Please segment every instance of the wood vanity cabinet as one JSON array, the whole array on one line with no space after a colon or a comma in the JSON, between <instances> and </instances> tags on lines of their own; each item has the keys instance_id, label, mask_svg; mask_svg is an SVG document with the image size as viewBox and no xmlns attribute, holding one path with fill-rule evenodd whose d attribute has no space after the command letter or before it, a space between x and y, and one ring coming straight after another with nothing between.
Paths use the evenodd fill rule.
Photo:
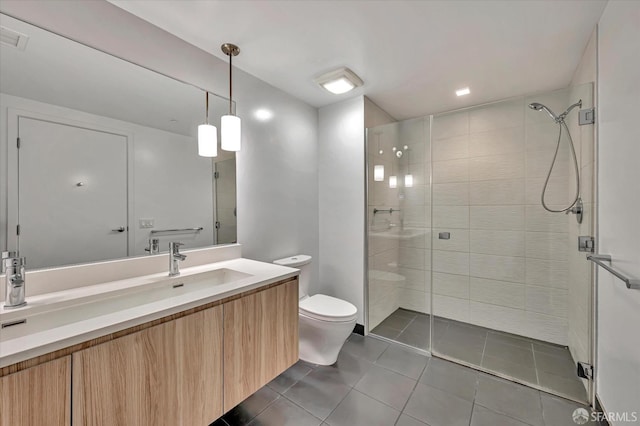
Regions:
<instances>
[{"instance_id":1,"label":"wood vanity cabinet","mask_svg":"<svg viewBox=\"0 0 640 426\"><path fill-rule=\"evenodd\" d=\"M298 280L294 279L279 285L224 303L224 412L228 411L292 365L298 360Z\"/></svg>"},{"instance_id":2,"label":"wood vanity cabinet","mask_svg":"<svg viewBox=\"0 0 640 426\"><path fill-rule=\"evenodd\" d=\"M69 426L71 422L71 357L67 356L5 376L0 378L0 426Z\"/></svg>"},{"instance_id":3,"label":"wood vanity cabinet","mask_svg":"<svg viewBox=\"0 0 640 426\"><path fill-rule=\"evenodd\" d=\"M74 353L73 358L73 424L86 426L123 425L185 426L207 425L222 415L222 330L223 308L219 305L148 328Z\"/></svg>"}]
</instances>

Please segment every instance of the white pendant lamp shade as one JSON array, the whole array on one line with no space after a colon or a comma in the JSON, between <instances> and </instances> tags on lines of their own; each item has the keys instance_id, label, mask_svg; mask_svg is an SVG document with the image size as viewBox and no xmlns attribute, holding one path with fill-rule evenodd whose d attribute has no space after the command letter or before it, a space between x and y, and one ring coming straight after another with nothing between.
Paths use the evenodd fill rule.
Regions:
<instances>
[{"instance_id":1,"label":"white pendant lamp shade","mask_svg":"<svg viewBox=\"0 0 640 426\"><path fill-rule=\"evenodd\" d=\"M389 188L393 188L392 189L397 187L397 176L394 175L389 177Z\"/></svg>"},{"instance_id":2,"label":"white pendant lamp shade","mask_svg":"<svg viewBox=\"0 0 640 426\"><path fill-rule=\"evenodd\" d=\"M374 181L383 181L384 179L384 166L382 165L375 165L374 168Z\"/></svg>"},{"instance_id":3,"label":"white pendant lamp shade","mask_svg":"<svg viewBox=\"0 0 640 426\"><path fill-rule=\"evenodd\" d=\"M241 119L234 115L224 115L221 119L221 149L228 151L241 151Z\"/></svg>"},{"instance_id":4,"label":"white pendant lamp shade","mask_svg":"<svg viewBox=\"0 0 640 426\"><path fill-rule=\"evenodd\" d=\"M405 174L405 187L412 187L413 185L413 177L411 174L407 174L406 176Z\"/></svg>"},{"instance_id":5,"label":"white pendant lamp shade","mask_svg":"<svg viewBox=\"0 0 640 426\"><path fill-rule=\"evenodd\" d=\"M206 157L217 157L217 130L215 126L208 124L203 124L198 126L198 152L199 156Z\"/></svg>"}]
</instances>

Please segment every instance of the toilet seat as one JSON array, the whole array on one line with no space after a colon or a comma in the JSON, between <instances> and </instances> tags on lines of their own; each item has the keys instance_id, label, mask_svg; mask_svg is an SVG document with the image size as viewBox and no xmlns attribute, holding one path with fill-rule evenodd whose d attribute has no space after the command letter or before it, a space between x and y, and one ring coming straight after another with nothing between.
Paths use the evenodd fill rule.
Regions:
<instances>
[{"instance_id":1,"label":"toilet seat","mask_svg":"<svg viewBox=\"0 0 640 426\"><path fill-rule=\"evenodd\" d=\"M348 322L357 319L357 308L352 304L344 300L321 294L317 294L303 299L299 300L299 314L318 320L329 322Z\"/></svg>"}]
</instances>

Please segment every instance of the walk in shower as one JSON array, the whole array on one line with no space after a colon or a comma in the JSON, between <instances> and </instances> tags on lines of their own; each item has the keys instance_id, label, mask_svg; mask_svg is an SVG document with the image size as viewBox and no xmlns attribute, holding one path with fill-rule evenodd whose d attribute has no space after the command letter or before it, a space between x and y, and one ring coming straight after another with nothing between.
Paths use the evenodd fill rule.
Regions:
<instances>
[{"instance_id":1,"label":"walk in shower","mask_svg":"<svg viewBox=\"0 0 640 426\"><path fill-rule=\"evenodd\" d=\"M381 338L390 339L481 370L582 402L587 401L588 382L576 376L576 361L591 363L592 305L592 270L585 253L578 251L578 236L594 235L593 213L594 125L579 125L579 111L593 107L593 86L588 84L542 94L522 97L367 129L368 331Z\"/></svg>"}]
</instances>

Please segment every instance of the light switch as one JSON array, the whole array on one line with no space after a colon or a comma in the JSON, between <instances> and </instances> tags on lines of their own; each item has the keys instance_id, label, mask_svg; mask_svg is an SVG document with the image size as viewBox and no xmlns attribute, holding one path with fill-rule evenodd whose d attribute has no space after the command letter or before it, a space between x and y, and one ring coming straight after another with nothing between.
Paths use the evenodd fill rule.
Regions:
<instances>
[{"instance_id":1,"label":"light switch","mask_svg":"<svg viewBox=\"0 0 640 426\"><path fill-rule=\"evenodd\" d=\"M142 229L153 228L154 226L154 218L141 218L143 219L139 219L139 228Z\"/></svg>"}]
</instances>

